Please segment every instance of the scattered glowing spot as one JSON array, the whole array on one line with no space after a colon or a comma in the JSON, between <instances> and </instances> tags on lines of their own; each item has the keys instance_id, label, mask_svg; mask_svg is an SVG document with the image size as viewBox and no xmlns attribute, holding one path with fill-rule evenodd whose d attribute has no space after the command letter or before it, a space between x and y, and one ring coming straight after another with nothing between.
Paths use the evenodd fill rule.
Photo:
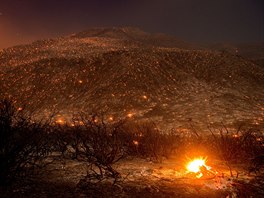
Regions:
<instances>
[{"instance_id":1,"label":"scattered glowing spot","mask_svg":"<svg viewBox=\"0 0 264 198\"><path fill-rule=\"evenodd\" d=\"M235 138L239 138L239 135L235 134L232 136Z\"/></svg>"},{"instance_id":2,"label":"scattered glowing spot","mask_svg":"<svg viewBox=\"0 0 264 198\"><path fill-rule=\"evenodd\" d=\"M64 124L66 122L62 119L59 119L55 122L59 124Z\"/></svg>"},{"instance_id":3,"label":"scattered glowing spot","mask_svg":"<svg viewBox=\"0 0 264 198\"><path fill-rule=\"evenodd\" d=\"M133 114L132 113L128 113L127 116L127 117L132 118L133 116Z\"/></svg>"},{"instance_id":4,"label":"scattered glowing spot","mask_svg":"<svg viewBox=\"0 0 264 198\"><path fill-rule=\"evenodd\" d=\"M110 121L113 121L113 117L111 115L109 118Z\"/></svg>"},{"instance_id":5,"label":"scattered glowing spot","mask_svg":"<svg viewBox=\"0 0 264 198\"><path fill-rule=\"evenodd\" d=\"M133 144L137 146L138 144L139 146L139 142L135 140L133 140Z\"/></svg>"},{"instance_id":6,"label":"scattered glowing spot","mask_svg":"<svg viewBox=\"0 0 264 198\"><path fill-rule=\"evenodd\" d=\"M77 81L81 84L84 82L81 80Z\"/></svg>"},{"instance_id":7,"label":"scattered glowing spot","mask_svg":"<svg viewBox=\"0 0 264 198\"><path fill-rule=\"evenodd\" d=\"M84 122L83 121L79 121L79 125L84 125Z\"/></svg>"},{"instance_id":8,"label":"scattered glowing spot","mask_svg":"<svg viewBox=\"0 0 264 198\"><path fill-rule=\"evenodd\" d=\"M20 107L16 110L21 111L22 109L22 107Z\"/></svg>"},{"instance_id":9,"label":"scattered glowing spot","mask_svg":"<svg viewBox=\"0 0 264 198\"><path fill-rule=\"evenodd\" d=\"M147 99L147 96L145 95L142 97L145 99Z\"/></svg>"}]
</instances>

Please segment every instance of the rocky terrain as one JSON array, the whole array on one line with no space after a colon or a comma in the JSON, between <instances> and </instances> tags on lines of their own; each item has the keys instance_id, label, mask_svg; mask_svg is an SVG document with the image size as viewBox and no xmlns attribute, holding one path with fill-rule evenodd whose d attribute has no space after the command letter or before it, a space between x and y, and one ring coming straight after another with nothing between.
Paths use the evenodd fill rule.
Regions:
<instances>
[{"instance_id":1,"label":"rocky terrain","mask_svg":"<svg viewBox=\"0 0 264 198\"><path fill-rule=\"evenodd\" d=\"M73 114L80 112L99 112L104 114L109 121L127 117L142 120L154 121L164 126L184 129L189 126L190 122L197 126L205 129L208 125L214 125L222 122L226 125L234 126L242 122L260 126L264 126L264 67L245 58L225 51L211 50L198 47L161 34L150 34L135 28L95 28L83 32L60 38L38 41L28 45L17 46L0 51L0 82L1 98L11 98L17 101L18 106L28 109L36 119L47 118L52 114L62 122L70 121Z\"/></svg>"}]
</instances>

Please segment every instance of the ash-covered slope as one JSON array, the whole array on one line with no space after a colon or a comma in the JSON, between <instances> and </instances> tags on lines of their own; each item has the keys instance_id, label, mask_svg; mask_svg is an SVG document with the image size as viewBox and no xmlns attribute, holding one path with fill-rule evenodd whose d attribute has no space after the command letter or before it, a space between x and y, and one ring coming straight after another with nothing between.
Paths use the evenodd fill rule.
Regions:
<instances>
[{"instance_id":1,"label":"ash-covered slope","mask_svg":"<svg viewBox=\"0 0 264 198\"><path fill-rule=\"evenodd\" d=\"M151 35L137 29L127 28L119 28L105 29L99 28L62 38L35 42L30 45L17 46L3 50L0 54L0 83L1 97L10 97L16 99L18 104L27 106L38 116L46 116L55 111L68 120L74 112L87 111L104 111L109 118L116 119L123 116L132 115L137 119L148 119L172 127L186 126L190 120L196 124L204 127L209 124L222 122L227 123L235 123L239 121L247 121L258 124L263 124L264 100L264 68L230 54L204 50L194 50L191 46L173 39L169 42L170 37Z\"/></svg>"}]
</instances>

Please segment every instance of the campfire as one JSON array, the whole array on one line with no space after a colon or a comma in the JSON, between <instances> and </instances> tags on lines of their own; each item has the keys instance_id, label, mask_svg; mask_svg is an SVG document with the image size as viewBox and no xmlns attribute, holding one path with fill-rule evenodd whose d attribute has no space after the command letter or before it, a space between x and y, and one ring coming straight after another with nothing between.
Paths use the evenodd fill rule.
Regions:
<instances>
[{"instance_id":1,"label":"campfire","mask_svg":"<svg viewBox=\"0 0 264 198\"><path fill-rule=\"evenodd\" d=\"M186 167L187 169L187 173L189 173L197 178L211 177L215 175L211 170L211 167L206 165L206 158L202 158L196 158L192 160L188 163Z\"/></svg>"}]
</instances>

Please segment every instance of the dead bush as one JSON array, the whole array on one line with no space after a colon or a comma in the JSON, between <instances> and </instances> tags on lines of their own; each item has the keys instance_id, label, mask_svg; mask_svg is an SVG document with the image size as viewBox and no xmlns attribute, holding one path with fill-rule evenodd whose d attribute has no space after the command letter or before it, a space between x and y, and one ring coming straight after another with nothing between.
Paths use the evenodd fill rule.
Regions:
<instances>
[{"instance_id":1,"label":"dead bush","mask_svg":"<svg viewBox=\"0 0 264 198\"><path fill-rule=\"evenodd\" d=\"M31 122L30 118L24 117L22 113L15 108L14 103L8 100L1 100L0 103L0 170L0 184L8 184L16 178L22 176L26 176L32 172L36 166L42 166L44 157L50 152L49 147L48 134L43 124Z\"/></svg>"},{"instance_id":2,"label":"dead bush","mask_svg":"<svg viewBox=\"0 0 264 198\"><path fill-rule=\"evenodd\" d=\"M263 154L264 150L263 143L263 135L259 129L255 129L251 128L244 129L241 127L235 132L230 132L227 128L223 126L223 128L219 129L217 134L211 130L212 137L208 139L207 144L213 151L219 155L221 159L225 161L230 170L232 176L231 166L235 163L243 163L250 164L252 159Z\"/></svg>"},{"instance_id":3,"label":"dead bush","mask_svg":"<svg viewBox=\"0 0 264 198\"><path fill-rule=\"evenodd\" d=\"M63 154L67 150L71 150L71 156L75 159L86 163L87 167L87 178L91 177L92 175L96 175L97 178L102 178L106 176L117 177L119 174L113 167L114 164L121 159L126 155L126 151L122 141L121 137L124 133L122 128L123 122L114 123L114 124L105 123L103 118L99 118L95 116L86 116L82 115L74 118L75 126L64 126L62 131L58 131L57 138L57 145L60 145L60 150Z\"/></svg>"},{"instance_id":4,"label":"dead bush","mask_svg":"<svg viewBox=\"0 0 264 198\"><path fill-rule=\"evenodd\" d=\"M148 158L155 161L161 161L163 157L167 158L177 150L180 144L181 140L180 134L176 130L172 130L168 132L163 132L153 123L143 123L139 124L133 124L128 125L126 130L128 138L127 137L128 153L130 155Z\"/></svg>"}]
</instances>

